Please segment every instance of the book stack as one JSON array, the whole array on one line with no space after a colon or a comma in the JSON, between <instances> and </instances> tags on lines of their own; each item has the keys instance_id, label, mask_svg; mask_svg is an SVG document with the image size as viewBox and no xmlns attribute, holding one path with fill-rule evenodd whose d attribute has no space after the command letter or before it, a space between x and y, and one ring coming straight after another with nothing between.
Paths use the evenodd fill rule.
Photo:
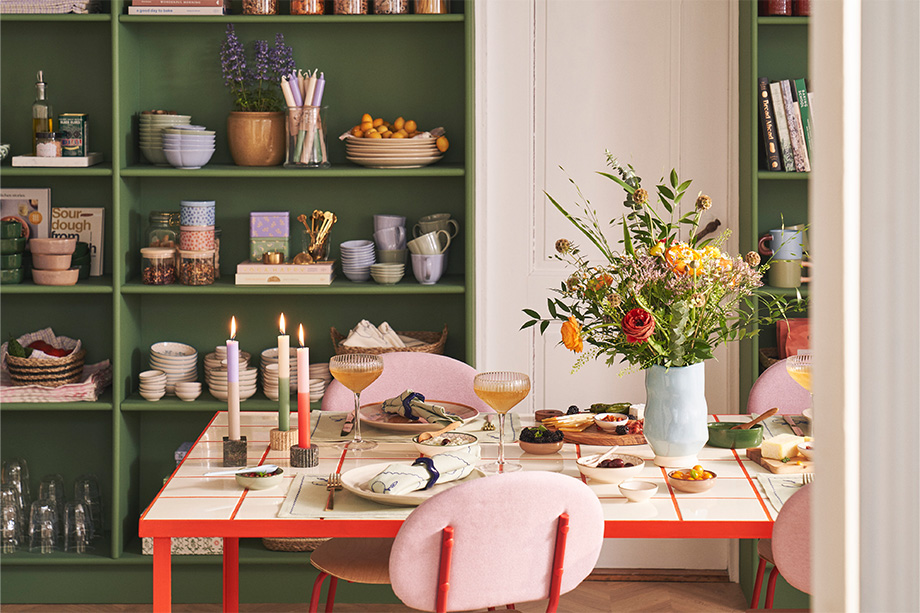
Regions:
<instances>
[{"instance_id":1,"label":"book stack","mask_svg":"<svg viewBox=\"0 0 920 613\"><path fill-rule=\"evenodd\" d=\"M334 278L334 261L327 261L310 264L265 264L245 261L238 264L235 279L235 285L330 285Z\"/></svg>"},{"instance_id":2,"label":"book stack","mask_svg":"<svg viewBox=\"0 0 920 613\"><path fill-rule=\"evenodd\" d=\"M221 15L229 13L229 0L133 0L128 9L128 15Z\"/></svg>"},{"instance_id":3,"label":"book stack","mask_svg":"<svg viewBox=\"0 0 920 613\"><path fill-rule=\"evenodd\" d=\"M766 78L758 78L757 101L766 156L767 168L772 171L799 172L810 172L813 152L813 94L808 89L808 84L805 78L771 81Z\"/></svg>"}]
</instances>

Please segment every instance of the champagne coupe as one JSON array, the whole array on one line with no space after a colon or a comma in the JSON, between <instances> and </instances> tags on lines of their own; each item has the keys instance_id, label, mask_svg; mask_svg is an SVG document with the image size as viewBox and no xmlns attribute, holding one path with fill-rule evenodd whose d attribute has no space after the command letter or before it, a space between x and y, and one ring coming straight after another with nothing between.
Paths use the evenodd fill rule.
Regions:
<instances>
[{"instance_id":1,"label":"champagne coupe","mask_svg":"<svg viewBox=\"0 0 920 613\"><path fill-rule=\"evenodd\" d=\"M361 421L359 417L360 399L360 393L382 374L384 365L381 357L377 355L365 354L343 354L332 357L329 364L330 373L337 380L354 393L355 398L354 421L354 435L352 440L344 445L348 450L368 450L377 447L377 442L361 439Z\"/></svg>"},{"instance_id":2,"label":"champagne coupe","mask_svg":"<svg viewBox=\"0 0 920 613\"><path fill-rule=\"evenodd\" d=\"M500 372L488 372L477 374L474 379L474 390L477 396L492 408L500 415L499 422L499 452L497 461L484 464L478 467L485 472L503 473L521 470L522 466L517 463L506 462L504 455L504 429L506 413L526 397L530 391L531 385L529 377L524 373L498 371Z\"/></svg>"},{"instance_id":3,"label":"champagne coupe","mask_svg":"<svg viewBox=\"0 0 920 613\"><path fill-rule=\"evenodd\" d=\"M804 388L810 392L812 391L811 382L811 371L812 357L810 353L801 352L794 356L791 356L786 359L786 369L791 378Z\"/></svg>"}]
</instances>

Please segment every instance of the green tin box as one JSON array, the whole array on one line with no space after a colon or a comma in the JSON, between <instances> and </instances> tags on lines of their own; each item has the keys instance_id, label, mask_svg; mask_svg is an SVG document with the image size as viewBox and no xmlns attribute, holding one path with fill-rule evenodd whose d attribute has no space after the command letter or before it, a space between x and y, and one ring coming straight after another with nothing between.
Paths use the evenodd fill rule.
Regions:
<instances>
[{"instance_id":1,"label":"green tin box","mask_svg":"<svg viewBox=\"0 0 920 613\"><path fill-rule=\"evenodd\" d=\"M87 141L88 121L88 115L81 113L64 113L59 116L59 131L64 133L62 148L62 157L82 157L88 155Z\"/></svg>"},{"instance_id":2,"label":"green tin box","mask_svg":"<svg viewBox=\"0 0 920 613\"><path fill-rule=\"evenodd\" d=\"M282 252L287 260L289 251L288 242L288 236L281 238L250 238L250 260L254 262L261 262L264 253L273 252Z\"/></svg>"}]
</instances>

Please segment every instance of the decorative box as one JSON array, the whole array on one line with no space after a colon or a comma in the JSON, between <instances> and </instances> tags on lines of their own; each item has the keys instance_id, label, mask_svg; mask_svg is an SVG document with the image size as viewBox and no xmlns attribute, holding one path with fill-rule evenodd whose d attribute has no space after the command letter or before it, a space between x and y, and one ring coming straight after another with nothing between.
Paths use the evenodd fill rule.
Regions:
<instances>
[{"instance_id":1,"label":"decorative box","mask_svg":"<svg viewBox=\"0 0 920 613\"><path fill-rule=\"evenodd\" d=\"M273 252L279 252L284 254L286 260L288 256L288 237L281 238L250 238L250 261L261 261L264 253Z\"/></svg>"},{"instance_id":2,"label":"decorative box","mask_svg":"<svg viewBox=\"0 0 920 613\"><path fill-rule=\"evenodd\" d=\"M219 537L176 537L171 539L171 553L174 555L219 555L223 553L223 539ZM153 539L150 537L144 537L142 541L142 551L143 555L153 555Z\"/></svg>"},{"instance_id":3,"label":"decorative box","mask_svg":"<svg viewBox=\"0 0 920 613\"><path fill-rule=\"evenodd\" d=\"M281 212L250 212L250 238L287 238L289 235L289 221L290 213L286 211Z\"/></svg>"}]
</instances>

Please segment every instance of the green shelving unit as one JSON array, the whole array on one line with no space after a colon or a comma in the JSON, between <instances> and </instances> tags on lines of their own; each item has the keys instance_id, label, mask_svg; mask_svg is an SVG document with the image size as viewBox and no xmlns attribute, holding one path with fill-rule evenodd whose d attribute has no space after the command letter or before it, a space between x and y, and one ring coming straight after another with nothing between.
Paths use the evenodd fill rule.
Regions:
<instances>
[{"instance_id":1,"label":"green shelving unit","mask_svg":"<svg viewBox=\"0 0 920 613\"><path fill-rule=\"evenodd\" d=\"M754 0L739 0L739 133L740 249L741 253L756 250L760 236L784 223L788 226L808 222L808 183L810 173L768 171L766 163L757 100L758 78L763 77L773 80L808 77L808 17L758 16L758 3ZM751 386L762 371L759 358L760 347L776 346L775 325L762 329L758 337L742 342L740 356L740 406L744 412ZM740 549L741 583L750 599L758 560L756 541L742 540ZM794 589L781 578L777 581L774 606L778 608L809 608L809 597ZM797 289L766 287L767 292L795 298ZM809 291L806 284L797 290L805 297ZM766 588L765 578L761 599Z\"/></svg>"},{"instance_id":2,"label":"green shelving unit","mask_svg":"<svg viewBox=\"0 0 920 613\"><path fill-rule=\"evenodd\" d=\"M280 311L294 327L303 321L314 361L333 356L330 328L346 331L362 318L388 322L397 330L449 330L445 353L470 362L474 354L473 2L453 1L450 15L290 16L290 1L280 0L278 16L242 16L240 0L233 0L230 16L128 16L126 0L103 3L108 13L89 15L0 15L0 130L16 156L31 147L29 116L37 70L44 70L54 111L89 113L91 149L103 153L104 163L83 170L0 167L3 187L50 187L53 206L103 206L106 213L104 275L69 287L41 287L29 282L0 288L0 334L3 338L50 326L57 333L84 340L88 363L111 359L115 382L96 403L0 403L0 442L3 458L21 456L30 462L33 493L44 474L60 473L68 485L77 475L92 471L101 479L106 533L91 555L17 553L0 556L2 603L149 602L152 594L151 556L142 555L136 522L175 465L172 452L183 442L194 440L214 413L226 406L205 393L193 403L166 398L151 404L136 394L137 374L147 368L150 344L164 339L189 343L203 355L227 339L230 315L238 317L241 348L254 356L274 343ZM232 100L222 81L218 51L230 23L246 47L282 32L301 69L320 67L325 73L328 134L342 135L366 112L376 117L415 119L421 127L445 127L451 146L441 163L420 169L367 169L349 164L338 140L330 138L331 169L238 168L229 157L225 127ZM331 233L334 258L339 242L371 236L374 213L406 215L409 227L422 215L443 211L460 221L461 231L451 244L447 274L436 286L421 286L410 274L394 286L350 282L339 273L332 285L316 287L245 287L231 282L236 264L248 257L248 213L259 210L291 210L291 248L302 244L296 216L318 209L334 211L339 218ZM220 279L211 287L147 286L140 282L140 247L150 211L177 210L185 198L217 201L217 223L222 229ZM147 165L136 141L137 113L155 108L176 110L217 132L216 152L209 164L197 171ZM269 552L255 540L241 544L241 560L244 602L306 602L312 570L306 555ZM221 597L221 556L173 556L175 602L218 602ZM357 602L386 602L394 597L388 588L348 590ZM259 393L241 406L244 410L273 411L277 405Z\"/></svg>"}]
</instances>

